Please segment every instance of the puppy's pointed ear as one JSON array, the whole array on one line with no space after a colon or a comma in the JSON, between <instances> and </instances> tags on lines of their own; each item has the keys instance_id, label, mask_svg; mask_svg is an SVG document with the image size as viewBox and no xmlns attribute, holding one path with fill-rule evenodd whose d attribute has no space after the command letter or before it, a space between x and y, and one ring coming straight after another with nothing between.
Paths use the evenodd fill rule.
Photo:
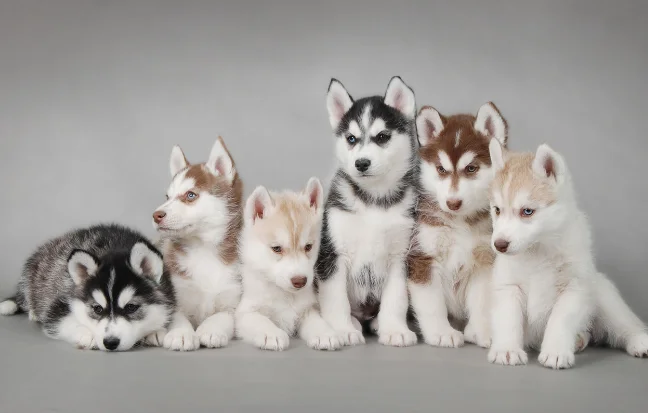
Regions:
<instances>
[{"instance_id":1,"label":"puppy's pointed ear","mask_svg":"<svg viewBox=\"0 0 648 413\"><path fill-rule=\"evenodd\" d=\"M266 188L262 186L258 186L253 192L246 201L245 212L245 220L252 223L259 219L263 219L267 214L270 208L274 207L274 202L270 194Z\"/></svg>"},{"instance_id":2,"label":"puppy's pointed ear","mask_svg":"<svg viewBox=\"0 0 648 413\"><path fill-rule=\"evenodd\" d=\"M84 250L77 249L73 250L68 259L68 271L74 283L78 285L82 284L89 278L95 275L99 266L99 260L94 255Z\"/></svg>"},{"instance_id":3,"label":"puppy's pointed ear","mask_svg":"<svg viewBox=\"0 0 648 413\"><path fill-rule=\"evenodd\" d=\"M425 146L437 139L444 127L445 118L435 109L430 106L425 106L419 111L416 120L418 139L421 146Z\"/></svg>"},{"instance_id":4,"label":"puppy's pointed ear","mask_svg":"<svg viewBox=\"0 0 648 413\"><path fill-rule=\"evenodd\" d=\"M170 160L170 171L172 177L182 170L189 166L189 163L186 158L181 148L176 144L172 149Z\"/></svg>"},{"instance_id":5,"label":"puppy's pointed ear","mask_svg":"<svg viewBox=\"0 0 648 413\"><path fill-rule=\"evenodd\" d=\"M217 176L225 177L230 185L234 180L236 173L234 163L229 152L226 147L222 137L219 136L213 146L208 160L206 164L211 173Z\"/></svg>"},{"instance_id":6,"label":"puppy's pointed ear","mask_svg":"<svg viewBox=\"0 0 648 413\"><path fill-rule=\"evenodd\" d=\"M533 171L539 176L553 180L560 185L564 180L566 169L562 156L555 151L547 144L543 144L538 147L532 166Z\"/></svg>"},{"instance_id":7,"label":"puppy's pointed ear","mask_svg":"<svg viewBox=\"0 0 648 413\"><path fill-rule=\"evenodd\" d=\"M336 130L341 120L351 107L353 104L353 99L344 87L341 82L333 78L329 85L327 96L327 106L331 127Z\"/></svg>"},{"instance_id":8,"label":"puppy's pointed ear","mask_svg":"<svg viewBox=\"0 0 648 413\"><path fill-rule=\"evenodd\" d=\"M491 162L494 170L496 172L504 168L505 162L505 157L504 150L502 146L498 140L492 137L489 144L489 150Z\"/></svg>"},{"instance_id":9,"label":"puppy's pointed ear","mask_svg":"<svg viewBox=\"0 0 648 413\"><path fill-rule=\"evenodd\" d=\"M323 188L319 179L315 177L311 177L307 183L306 187L303 193L305 194L309 201L310 207L314 209L316 212L320 212L322 210L323 202Z\"/></svg>"},{"instance_id":10,"label":"puppy's pointed ear","mask_svg":"<svg viewBox=\"0 0 648 413\"><path fill-rule=\"evenodd\" d=\"M507 123L495 105L491 102L487 102L486 104L482 105L478 111L474 127L478 131L490 139L494 138L498 140L501 145L506 148L508 135L508 127Z\"/></svg>"},{"instance_id":11,"label":"puppy's pointed ear","mask_svg":"<svg viewBox=\"0 0 648 413\"><path fill-rule=\"evenodd\" d=\"M159 283L163 274L163 261L161 253L151 248L144 242L138 242L132 247L129 262L131 267L137 274L151 278L157 283Z\"/></svg>"},{"instance_id":12,"label":"puppy's pointed ear","mask_svg":"<svg viewBox=\"0 0 648 413\"><path fill-rule=\"evenodd\" d=\"M396 109L409 118L414 118L416 109L415 96L413 90L403 82L403 80L398 76L394 76L389 83L384 98L384 103Z\"/></svg>"}]
</instances>

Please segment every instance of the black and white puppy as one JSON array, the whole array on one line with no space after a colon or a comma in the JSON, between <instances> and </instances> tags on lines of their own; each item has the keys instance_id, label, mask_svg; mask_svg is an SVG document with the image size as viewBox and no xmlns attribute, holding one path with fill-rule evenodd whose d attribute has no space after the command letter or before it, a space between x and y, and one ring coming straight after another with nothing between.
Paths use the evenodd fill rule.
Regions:
<instances>
[{"instance_id":1,"label":"black and white puppy","mask_svg":"<svg viewBox=\"0 0 648 413\"><path fill-rule=\"evenodd\" d=\"M31 320L41 323L45 334L53 338L67 341L83 349L97 349L111 351L126 351L144 338L168 327L174 314L175 304L174 290L168 273L164 270L162 257L159 251L140 233L118 225L97 225L88 228L71 231L40 246L27 260L15 296L0 303L0 312L3 316L27 311Z\"/></svg>"},{"instance_id":2,"label":"black and white puppy","mask_svg":"<svg viewBox=\"0 0 648 413\"><path fill-rule=\"evenodd\" d=\"M335 138L336 153L339 165L331 185L325 208L321 246L316 267L322 316L341 336L346 346L364 342L362 328L365 323L378 334L380 343L395 346L408 346L416 343L418 337L407 327L408 296L406 282L406 257L414 224L415 208L418 198L418 171L415 117L416 108L414 92L398 76L390 79L385 96L375 96L354 100L339 81L332 79L327 96L328 114Z\"/></svg>"}]
</instances>

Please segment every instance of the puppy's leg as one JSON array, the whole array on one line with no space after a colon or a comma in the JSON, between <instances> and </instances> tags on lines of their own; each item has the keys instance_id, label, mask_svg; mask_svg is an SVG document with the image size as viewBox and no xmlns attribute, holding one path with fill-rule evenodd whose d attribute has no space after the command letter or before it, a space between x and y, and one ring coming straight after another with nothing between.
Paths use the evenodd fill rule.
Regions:
<instances>
[{"instance_id":1,"label":"puppy's leg","mask_svg":"<svg viewBox=\"0 0 648 413\"><path fill-rule=\"evenodd\" d=\"M405 266L404 262L394 262L390 268L381 298L380 309L377 317L379 341L382 345L400 346L398 347L414 345L417 341L416 334L409 329L407 325L407 312L409 304L408 297Z\"/></svg>"},{"instance_id":2,"label":"puppy's leg","mask_svg":"<svg viewBox=\"0 0 648 413\"><path fill-rule=\"evenodd\" d=\"M636 314L629 307L622 297L616 286L605 276L601 273L597 274L595 287L598 315L596 322L599 328L606 332L610 346L624 348L628 354L637 357L648 357L648 336L646 327Z\"/></svg>"},{"instance_id":3,"label":"puppy's leg","mask_svg":"<svg viewBox=\"0 0 648 413\"><path fill-rule=\"evenodd\" d=\"M318 292L322 318L341 336L345 345L356 345L365 342L362 332L355 327L352 321L351 310L347 288L347 273L345 265L339 257L335 266L335 270L326 280L320 280L318 286L319 292Z\"/></svg>"},{"instance_id":4,"label":"puppy's leg","mask_svg":"<svg viewBox=\"0 0 648 413\"><path fill-rule=\"evenodd\" d=\"M47 312L48 316L43 321L43 331L49 337L65 341L70 343L81 349L96 349L98 348L93 331L90 325L85 325L73 312L70 305L67 300L57 299L52 305Z\"/></svg>"},{"instance_id":5,"label":"puppy's leg","mask_svg":"<svg viewBox=\"0 0 648 413\"><path fill-rule=\"evenodd\" d=\"M548 320L538 359L544 366L556 369L571 368L575 362L576 338L580 332L585 331L592 315L590 301L585 290L573 281L558 298L555 303Z\"/></svg>"},{"instance_id":6,"label":"puppy's leg","mask_svg":"<svg viewBox=\"0 0 648 413\"><path fill-rule=\"evenodd\" d=\"M474 274L467 289L466 305L468 311L469 319L464 331L465 340L484 348L489 348L491 343L490 318L490 294L491 290L490 281L490 274L486 271L481 271L478 273Z\"/></svg>"},{"instance_id":7,"label":"puppy's leg","mask_svg":"<svg viewBox=\"0 0 648 413\"><path fill-rule=\"evenodd\" d=\"M523 309L526 304L524 295L520 285L514 284L503 284L493 286L492 297L491 320L492 338L492 342L488 356L489 362L506 365L523 365L528 363L528 357L524 349L524 318Z\"/></svg>"},{"instance_id":8,"label":"puppy's leg","mask_svg":"<svg viewBox=\"0 0 648 413\"><path fill-rule=\"evenodd\" d=\"M315 308L310 308L304 315L299 328L299 336L306 341L307 345L311 348L319 350L338 350L343 344L341 339L336 333L324 320Z\"/></svg>"},{"instance_id":9,"label":"puppy's leg","mask_svg":"<svg viewBox=\"0 0 648 413\"><path fill-rule=\"evenodd\" d=\"M461 347L464 343L464 339L463 334L452 327L449 322L447 309L440 277L432 275L431 279L424 283L415 282L411 280L407 281L411 300L411 304L415 313L417 321L425 342L430 345L444 347Z\"/></svg>"},{"instance_id":10,"label":"puppy's leg","mask_svg":"<svg viewBox=\"0 0 648 413\"><path fill-rule=\"evenodd\" d=\"M199 338L200 343L204 346L210 348L216 348L226 346L233 335L234 331L234 317L233 312L227 311L222 311L210 316L201 323L196 330L196 334Z\"/></svg>"},{"instance_id":11,"label":"puppy's leg","mask_svg":"<svg viewBox=\"0 0 648 413\"><path fill-rule=\"evenodd\" d=\"M198 349L200 346L199 338L195 333L191 323L184 314L179 311L177 311L174 315L168 331L164 336L163 345L166 349L177 351L192 351Z\"/></svg>"},{"instance_id":12,"label":"puppy's leg","mask_svg":"<svg viewBox=\"0 0 648 413\"><path fill-rule=\"evenodd\" d=\"M289 337L287 333L278 327L267 317L256 311L238 311L235 315L236 335L243 340L253 344L262 349L280 351L289 347Z\"/></svg>"}]
</instances>

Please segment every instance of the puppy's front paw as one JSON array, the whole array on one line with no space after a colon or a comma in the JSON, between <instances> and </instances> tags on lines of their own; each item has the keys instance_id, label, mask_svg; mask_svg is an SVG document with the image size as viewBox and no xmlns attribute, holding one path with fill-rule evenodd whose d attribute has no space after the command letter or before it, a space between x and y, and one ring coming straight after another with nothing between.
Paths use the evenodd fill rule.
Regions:
<instances>
[{"instance_id":1,"label":"puppy's front paw","mask_svg":"<svg viewBox=\"0 0 648 413\"><path fill-rule=\"evenodd\" d=\"M78 349L90 350L98 348L93 333L89 329L85 328L79 328L75 340L75 344Z\"/></svg>"},{"instance_id":2,"label":"puppy's front paw","mask_svg":"<svg viewBox=\"0 0 648 413\"><path fill-rule=\"evenodd\" d=\"M275 329L277 330L267 332L263 334L258 335L254 340L255 345L260 348L266 350L281 351L289 347L289 337L287 333L280 329Z\"/></svg>"},{"instance_id":3,"label":"puppy's front paw","mask_svg":"<svg viewBox=\"0 0 648 413\"><path fill-rule=\"evenodd\" d=\"M400 347L413 346L417 341L417 337L415 333L405 327L399 330L383 331L379 333L379 343L385 345Z\"/></svg>"},{"instance_id":4,"label":"puppy's front paw","mask_svg":"<svg viewBox=\"0 0 648 413\"><path fill-rule=\"evenodd\" d=\"M217 348L227 346L229 339L227 332L213 326L207 325L201 325L196 329L196 334L199 338L200 344L206 347L211 348Z\"/></svg>"},{"instance_id":5,"label":"puppy's front paw","mask_svg":"<svg viewBox=\"0 0 648 413\"><path fill-rule=\"evenodd\" d=\"M157 331L146 336L144 340L144 344L148 346L161 347L164 343L164 339L167 333L167 329L162 329Z\"/></svg>"},{"instance_id":6,"label":"puppy's front paw","mask_svg":"<svg viewBox=\"0 0 648 413\"><path fill-rule=\"evenodd\" d=\"M474 323L469 322L464 331L464 341L475 344L483 348L489 348L491 344L491 338L489 330L487 327L477 328Z\"/></svg>"},{"instance_id":7,"label":"puppy's front paw","mask_svg":"<svg viewBox=\"0 0 648 413\"><path fill-rule=\"evenodd\" d=\"M332 331L328 332L323 332L322 334L318 334L308 339L307 342L308 347L318 350L336 350L340 349L343 345L343 340L337 335Z\"/></svg>"},{"instance_id":8,"label":"puppy's front paw","mask_svg":"<svg viewBox=\"0 0 648 413\"><path fill-rule=\"evenodd\" d=\"M166 349L177 351L192 351L198 349L200 346L199 338L192 329L184 328L177 328L179 329L174 329L168 332L164 338L163 344Z\"/></svg>"},{"instance_id":9,"label":"puppy's front paw","mask_svg":"<svg viewBox=\"0 0 648 413\"><path fill-rule=\"evenodd\" d=\"M541 351L539 355L538 360L541 364L547 367L554 369L565 369L573 367L575 363L575 356L573 352L566 350L560 351Z\"/></svg>"},{"instance_id":10,"label":"puppy's front paw","mask_svg":"<svg viewBox=\"0 0 648 413\"><path fill-rule=\"evenodd\" d=\"M433 346L453 348L460 347L464 345L464 335L460 332L451 328L447 330L441 331L426 334L424 338L427 344Z\"/></svg>"},{"instance_id":11,"label":"puppy's front paw","mask_svg":"<svg viewBox=\"0 0 648 413\"><path fill-rule=\"evenodd\" d=\"M591 336L588 332L584 331L577 334L576 340L575 351L578 352L582 352L588 345L590 341L591 337Z\"/></svg>"},{"instance_id":12,"label":"puppy's front paw","mask_svg":"<svg viewBox=\"0 0 648 413\"><path fill-rule=\"evenodd\" d=\"M365 343L365 339L360 330L356 330L355 328L350 328L343 330L337 330L336 335L341 338L342 345L347 346L353 346Z\"/></svg>"},{"instance_id":13,"label":"puppy's front paw","mask_svg":"<svg viewBox=\"0 0 648 413\"><path fill-rule=\"evenodd\" d=\"M629 337L627 343L626 347L626 351L631 355L635 357L648 357L648 334L640 333Z\"/></svg>"},{"instance_id":14,"label":"puppy's front paw","mask_svg":"<svg viewBox=\"0 0 648 413\"><path fill-rule=\"evenodd\" d=\"M521 349L508 349L492 348L489 352L488 357L489 362L496 364L507 365L511 366L522 365L526 365L528 361L528 357L525 351Z\"/></svg>"}]
</instances>

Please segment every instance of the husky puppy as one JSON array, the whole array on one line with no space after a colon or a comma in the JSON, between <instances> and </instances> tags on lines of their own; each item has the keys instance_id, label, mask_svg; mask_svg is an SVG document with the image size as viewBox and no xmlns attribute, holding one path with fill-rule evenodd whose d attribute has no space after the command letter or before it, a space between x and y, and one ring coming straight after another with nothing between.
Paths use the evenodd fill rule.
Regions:
<instances>
[{"instance_id":1,"label":"husky puppy","mask_svg":"<svg viewBox=\"0 0 648 413\"><path fill-rule=\"evenodd\" d=\"M175 146L171 152L170 167L172 180L167 192L167 201L153 213L153 222L160 235L160 244L175 287L180 315L173 327L167 332L161 331L154 341L174 350L194 350L202 345L206 347L215 348L227 345L234 332L234 311L239 302L241 293L238 240L242 224L242 184L231 157L220 136L213 146L208 162L190 165L179 146Z\"/></svg>"},{"instance_id":2,"label":"husky puppy","mask_svg":"<svg viewBox=\"0 0 648 413\"><path fill-rule=\"evenodd\" d=\"M258 187L247 200L244 215L244 230L242 236L242 261L243 295L236 313L236 335L262 349L283 350L289 346L289 337L298 333L311 349L334 350L342 346L335 333L320 316L313 284L315 263L319 249L323 203L323 189L318 179L311 177L302 193L287 192L279 193L269 192L263 187Z\"/></svg>"},{"instance_id":3,"label":"husky puppy","mask_svg":"<svg viewBox=\"0 0 648 413\"><path fill-rule=\"evenodd\" d=\"M324 212L321 246L316 266L320 305L323 318L342 336L345 345L364 343L361 324L370 323L369 327L378 333L380 343L395 346L408 346L416 343L416 335L408 328L406 318L408 307L406 257L414 224L414 211L418 196L418 170L415 122L415 97L413 91L397 76L389 82L385 95L354 100L339 81L332 79L328 89L327 102L330 123L334 132L336 153L339 167L332 181Z\"/></svg>"},{"instance_id":4,"label":"husky puppy","mask_svg":"<svg viewBox=\"0 0 648 413\"><path fill-rule=\"evenodd\" d=\"M29 318L42 324L45 334L53 338L67 341L82 349L97 349L111 351L123 351L129 349L146 336L166 327L171 321L175 305L174 290L168 274L164 269L160 252L140 233L118 225L98 225L87 228L71 231L40 246L28 259L24 267L15 297L0 303L0 314L7 315L28 311Z\"/></svg>"},{"instance_id":5,"label":"husky puppy","mask_svg":"<svg viewBox=\"0 0 648 413\"><path fill-rule=\"evenodd\" d=\"M535 155L530 153L515 154L504 152L497 141L492 141L490 147L491 158L497 173L492 185L491 210L493 221L492 247L498 253L493 274L492 345L488 357L491 362L508 365L527 364L526 347L540 349L539 362L544 366L556 369L573 367L575 359L574 353L585 347L591 338L593 342L623 348L631 355L637 357L648 356L648 336L646 327L624 301L615 285L595 267L590 229L585 215L578 207L569 172L564 158L545 144L539 146Z\"/></svg>"},{"instance_id":6,"label":"husky puppy","mask_svg":"<svg viewBox=\"0 0 648 413\"><path fill-rule=\"evenodd\" d=\"M487 348L490 344L489 308L490 282L494 254L490 248L491 224L488 189L494 175L489 154L489 141L495 138L505 146L507 138L507 123L493 103L483 104L476 116L464 114L445 117L430 106L422 108L417 117L417 128L420 145L422 195L417 210L417 224L408 260L409 277L408 283L412 306L425 342L433 346L456 347L462 346L465 340ZM448 315L458 324L466 325L464 334L451 326Z\"/></svg>"}]
</instances>

